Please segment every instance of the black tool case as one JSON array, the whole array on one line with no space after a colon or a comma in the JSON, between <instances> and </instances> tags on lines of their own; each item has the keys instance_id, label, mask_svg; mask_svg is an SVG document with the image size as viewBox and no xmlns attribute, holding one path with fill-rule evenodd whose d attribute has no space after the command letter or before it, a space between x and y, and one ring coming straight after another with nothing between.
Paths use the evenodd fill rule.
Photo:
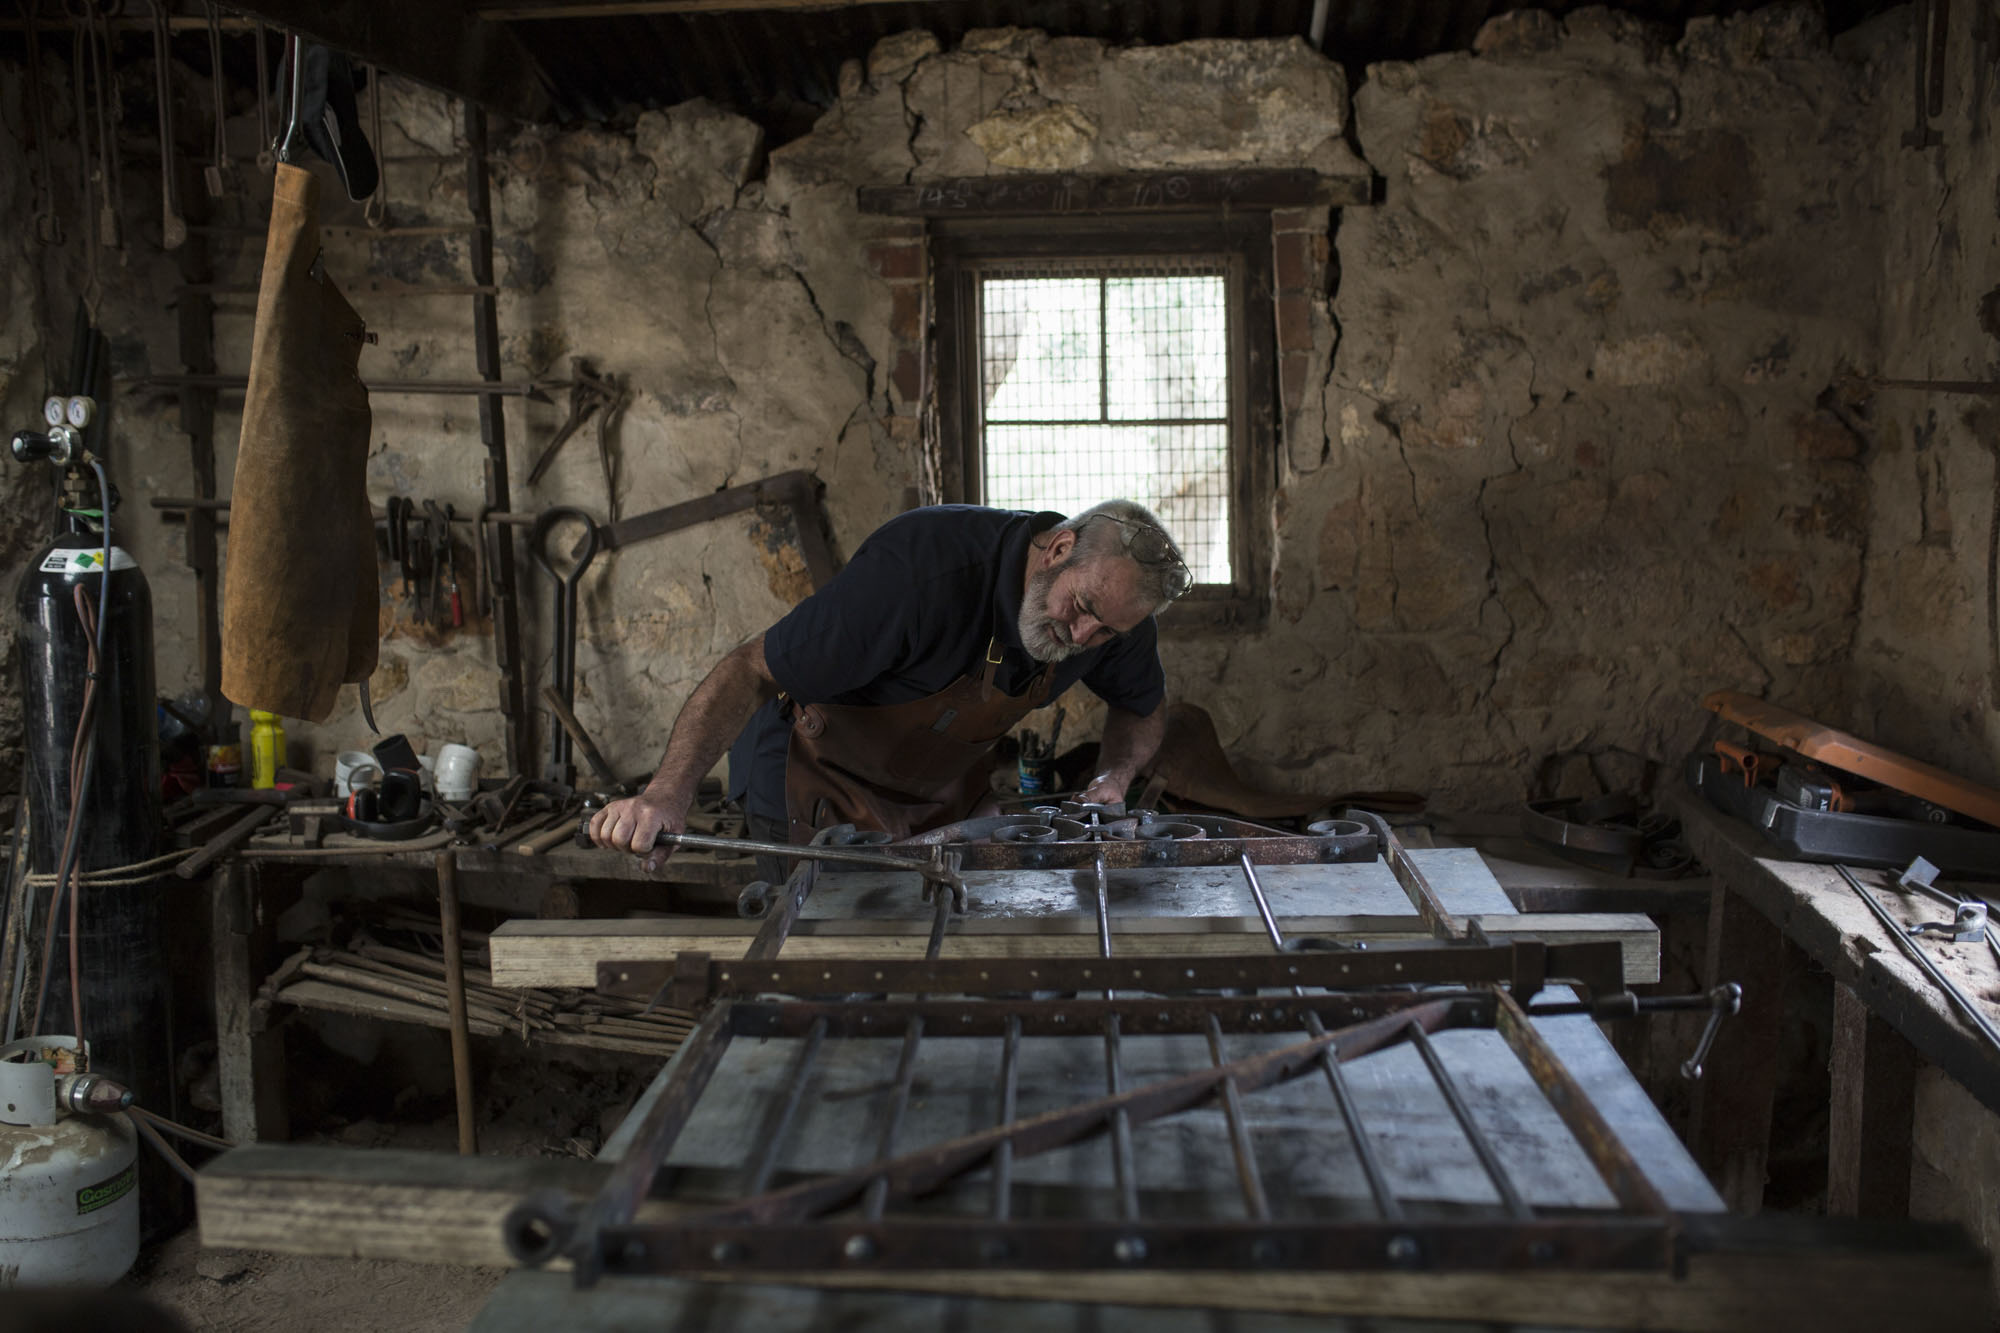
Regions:
<instances>
[{"instance_id":1,"label":"black tool case","mask_svg":"<svg viewBox=\"0 0 2000 1333\"><path fill-rule=\"evenodd\" d=\"M1782 800L1770 786L1746 786L1741 772L1724 773L1717 754L1697 752L1686 760L1687 782L1716 808L1749 822L1785 857L1798 860L1900 869L1921 855L1947 874L2000 880L2000 830L1866 814L1808 810Z\"/></svg>"}]
</instances>

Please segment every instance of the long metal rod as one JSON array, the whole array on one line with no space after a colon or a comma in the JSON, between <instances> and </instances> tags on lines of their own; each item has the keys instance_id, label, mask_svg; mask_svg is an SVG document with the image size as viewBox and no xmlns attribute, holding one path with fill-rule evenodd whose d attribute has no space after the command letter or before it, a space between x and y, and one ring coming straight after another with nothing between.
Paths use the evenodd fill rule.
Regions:
<instances>
[{"instance_id":1,"label":"long metal rod","mask_svg":"<svg viewBox=\"0 0 2000 1333\"><path fill-rule=\"evenodd\" d=\"M1473 1117L1471 1110L1429 1038L1420 1028L1413 1025L1409 1035L1412 1044L1416 1047L1509 1213L1516 1218L1529 1219L1535 1215L1502 1166L1492 1145Z\"/></svg>"},{"instance_id":2,"label":"long metal rod","mask_svg":"<svg viewBox=\"0 0 2000 1333\"><path fill-rule=\"evenodd\" d=\"M1129 1112L1121 1105L1115 1105L1110 1114L1111 1142L1114 1172L1122 1215L1128 1220L1137 1220L1140 1215ZM1101 851L1094 860L1095 902L1101 955L1108 961L1112 956L1108 903L1108 867L1105 855ZM1116 1013L1105 1018L1104 1035L1107 1094L1116 1099L1123 1091L1120 1052L1120 1024ZM1117 999L1116 990L1107 987L1102 994L1107 1002Z\"/></svg>"},{"instance_id":3,"label":"long metal rod","mask_svg":"<svg viewBox=\"0 0 2000 1333\"><path fill-rule=\"evenodd\" d=\"M1223 1107L1230 1134L1233 1153L1248 1212L1254 1221L1268 1221L1271 1214L1242 1109L1240 1093L1233 1079L1224 1079L1222 1086ZM1225 1066L1227 1061L1220 1024L1211 1014L1207 1020L1207 1037L1213 1063L1219 1067Z\"/></svg>"},{"instance_id":4,"label":"long metal rod","mask_svg":"<svg viewBox=\"0 0 2000 1333\"><path fill-rule=\"evenodd\" d=\"M456 851L449 849L439 852L434 861L440 908L440 933L442 939L450 1041L456 1104L458 1149L461 1155L477 1155L477 1125L475 1117L468 1014L462 951L460 902L458 893Z\"/></svg>"},{"instance_id":5,"label":"long metal rod","mask_svg":"<svg viewBox=\"0 0 2000 1333\"><path fill-rule=\"evenodd\" d=\"M1338 1050L1330 1048L1322 1052L1319 1062L1354 1148L1355 1154L1377 1208L1384 1220L1395 1222L1403 1220L1403 1210L1388 1182L1339 1065ZM1252 861L1247 852L1241 855L1239 863L1274 947L1281 953L1285 952L1285 944ZM1325 1036L1325 1029L1316 1013L1307 1013L1305 1026L1309 1034L1316 1039ZM1304 995L1304 986L1293 986L1294 995Z\"/></svg>"},{"instance_id":6,"label":"long metal rod","mask_svg":"<svg viewBox=\"0 0 2000 1333\"><path fill-rule=\"evenodd\" d=\"M1003 1049L998 1124L1010 1124L1016 1116L1018 1078L1018 1051L1022 1024L1017 1016L1007 1019ZM1013 1151L1012 1141L1004 1138L995 1148L993 1154L993 1194L991 1217L996 1222L1008 1221L1011 1202Z\"/></svg>"},{"instance_id":7,"label":"long metal rod","mask_svg":"<svg viewBox=\"0 0 2000 1333\"><path fill-rule=\"evenodd\" d=\"M779 1153L800 1103L827 1030L826 1020L822 1018L815 1022L805 1037L788 1073L785 1098L776 1117L767 1128L763 1143L749 1179L746 1193L759 1194L769 1189Z\"/></svg>"},{"instance_id":8,"label":"long metal rod","mask_svg":"<svg viewBox=\"0 0 2000 1333\"><path fill-rule=\"evenodd\" d=\"M725 851L748 855L759 854L792 859L851 865L919 874L927 880L957 889L963 884L958 874L940 863L934 849L926 848L930 860L907 858L880 851L872 852L834 846L804 845L686 833L675 834L662 832L655 843L690 849ZM579 840L587 839L587 834L579 830Z\"/></svg>"},{"instance_id":9,"label":"long metal rod","mask_svg":"<svg viewBox=\"0 0 2000 1333\"><path fill-rule=\"evenodd\" d=\"M894 1087L887 1116L878 1140L875 1159L884 1162L892 1157L906 1110L913 1082L917 1055L924 1031L924 1018L914 1014L907 1022L894 1081ZM939 955L951 909L951 895L941 889L934 891L934 916L926 951L927 960L935 960ZM864 1196L864 1214L870 1222L879 1221L883 1214L889 1193L887 1177L877 1177L869 1186ZM919 1002L927 997L918 995Z\"/></svg>"},{"instance_id":10,"label":"long metal rod","mask_svg":"<svg viewBox=\"0 0 2000 1333\"><path fill-rule=\"evenodd\" d=\"M1996 1050L2000 1052L2000 1031L1964 991L1939 968L1922 946L1908 936L1905 928L1896 921L1847 866L1837 864L1835 868L1855 893L1866 905L1901 948L1947 996L1985 1037Z\"/></svg>"}]
</instances>

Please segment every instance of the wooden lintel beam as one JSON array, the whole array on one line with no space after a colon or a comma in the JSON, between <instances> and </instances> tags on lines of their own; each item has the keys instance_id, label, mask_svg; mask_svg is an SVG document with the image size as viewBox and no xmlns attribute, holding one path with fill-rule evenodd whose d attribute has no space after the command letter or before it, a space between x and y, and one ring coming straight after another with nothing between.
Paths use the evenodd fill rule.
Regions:
<instances>
[{"instance_id":1,"label":"wooden lintel beam","mask_svg":"<svg viewBox=\"0 0 2000 1333\"><path fill-rule=\"evenodd\" d=\"M473 12L478 19L489 21L529 21L694 14L781 11L802 12L838 10L873 4L906 3L910 0L572 0L544 0L540 3L483 5Z\"/></svg>"},{"instance_id":2,"label":"wooden lintel beam","mask_svg":"<svg viewBox=\"0 0 2000 1333\"><path fill-rule=\"evenodd\" d=\"M551 117L553 101L532 50L507 28L476 22L459 6L433 3L393 4L370 0L245 0L234 7L273 26L295 32L363 61L522 121L542 121Z\"/></svg>"},{"instance_id":3,"label":"wooden lintel beam","mask_svg":"<svg viewBox=\"0 0 2000 1333\"><path fill-rule=\"evenodd\" d=\"M858 208L865 214L928 218L1097 213L1165 213L1224 208L1255 209L1366 205L1372 201L1373 181L1367 174L1329 175L1306 169L1247 169L1214 171L1142 172L1107 174L1025 174L953 178L908 185L862 186L857 191Z\"/></svg>"}]
</instances>

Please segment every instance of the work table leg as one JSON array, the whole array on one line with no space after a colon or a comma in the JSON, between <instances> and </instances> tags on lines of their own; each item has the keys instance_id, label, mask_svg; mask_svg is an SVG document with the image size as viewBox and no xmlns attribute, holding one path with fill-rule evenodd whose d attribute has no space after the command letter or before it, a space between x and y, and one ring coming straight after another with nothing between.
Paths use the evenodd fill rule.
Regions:
<instances>
[{"instance_id":1,"label":"work table leg","mask_svg":"<svg viewBox=\"0 0 2000 1333\"><path fill-rule=\"evenodd\" d=\"M1754 1214L1761 1209L1767 1172L1783 1018L1792 977L1802 960L1795 945L1740 895L1729 891L1718 877L1711 900L1705 986L1737 980L1744 988L1742 1013L1721 1025L1695 1098L1689 1147L1733 1213Z\"/></svg>"},{"instance_id":2,"label":"work table leg","mask_svg":"<svg viewBox=\"0 0 2000 1333\"><path fill-rule=\"evenodd\" d=\"M1903 1218L1909 1216L1916 1079L1923 1062L1911 1045L1844 983L1835 982L1827 1207L1828 1214L1873 1218Z\"/></svg>"},{"instance_id":3,"label":"work table leg","mask_svg":"<svg viewBox=\"0 0 2000 1333\"><path fill-rule=\"evenodd\" d=\"M218 1050L218 1081L224 1121L224 1136L234 1142L281 1141L289 1137L282 1033L269 1027L255 1002L264 971L255 911L258 888L256 871L238 861L216 865L210 880L214 993Z\"/></svg>"}]
</instances>

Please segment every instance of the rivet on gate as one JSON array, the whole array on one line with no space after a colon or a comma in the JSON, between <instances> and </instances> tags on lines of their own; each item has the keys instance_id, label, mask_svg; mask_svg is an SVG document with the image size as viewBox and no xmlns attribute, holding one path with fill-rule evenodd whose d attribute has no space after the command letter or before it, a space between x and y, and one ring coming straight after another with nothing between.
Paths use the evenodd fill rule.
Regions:
<instances>
[{"instance_id":1,"label":"rivet on gate","mask_svg":"<svg viewBox=\"0 0 2000 1333\"><path fill-rule=\"evenodd\" d=\"M712 1261L719 1264L736 1262L744 1257L744 1249L739 1243L728 1241L717 1242L711 1249L710 1256Z\"/></svg>"},{"instance_id":2,"label":"rivet on gate","mask_svg":"<svg viewBox=\"0 0 2000 1333\"><path fill-rule=\"evenodd\" d=\"M843 1247L843 1254L851 1261L865 1261L873 1259L877 1253L877 1245L868 1235L856 1234L849 1237Z\"/></svg>"},{"instance_id":3,"label":"rivet on gate","mask_svg":"<svg viewBox=\"0 0 2000 1333\"><path fill-rule=\"evenodd\" d=\"M1532 1260L1537 1263L1547 1263L1553 1261L1556 1256L1555 1246L1551 1242L1545 1241L1537 1241L1531 1245L1529 1253Z\"/></svg>"},{"instance_id":4,"label":"rivet on gate","mask_svg":"<svg viewBox=\"0 0 2000 1333\"><path fill-rule=\"evenodd\" d=\"M1113 1255L1120 1263L1133 1264L1143 1262L1147 1257L1148 1249L1144 1240L1137 1236L1120 1237L1114 1244Z\"/></svg>"},{"instance_id":5,"label":"rivet on gate","mask_svg":"<svg viewBox=\"0 0 2000 1333\"><path fill-rule=\"evenodd\" d=\"M622 1249L621 1256L623 1262L628 1265L637 1265L646 1258L646 1245L641 1241L634 1239L626 1242Z\"/></svg>"},{"instance_id":6,"label":"rivet on gate","mask_svg":"<svg viewBox=\"0 0 2000 1333\"><path fill-rule=\"evenodd\" d=\"M1267 1266L1277 1264L1282 1259L1282 1249L1275 1239L1267 1237L1258 1240L1252 1245L1251 1258L1254 1263Z\"/></svg>"},{"instance_id":7,"label":"rivet on gate","mask_svg":"<svg viewBox=\"0 0 2000 1333\"><path fill-rule=\"evenodd\" d=\"M1398 1235L1391 1238L1386 1248L1386 1256L1391 1263L1403 1266L1414 1265L1419 1259L1421 1252L1417 1241L1409 1235Z\"/></svg>"},{"instance_id":8,"label":"rivet on gate","mask_svg":"<svg viewBox=\"0 0 2000 1333\"><path fill-rule=\"evenodd\" d=\"M1001 1262L1011 1257L1011 1248L1005 1240L999 1237L987 1237L980 1242L979 1255L982 1260L992 1263Z\"/></svg>"}]
</instances>

